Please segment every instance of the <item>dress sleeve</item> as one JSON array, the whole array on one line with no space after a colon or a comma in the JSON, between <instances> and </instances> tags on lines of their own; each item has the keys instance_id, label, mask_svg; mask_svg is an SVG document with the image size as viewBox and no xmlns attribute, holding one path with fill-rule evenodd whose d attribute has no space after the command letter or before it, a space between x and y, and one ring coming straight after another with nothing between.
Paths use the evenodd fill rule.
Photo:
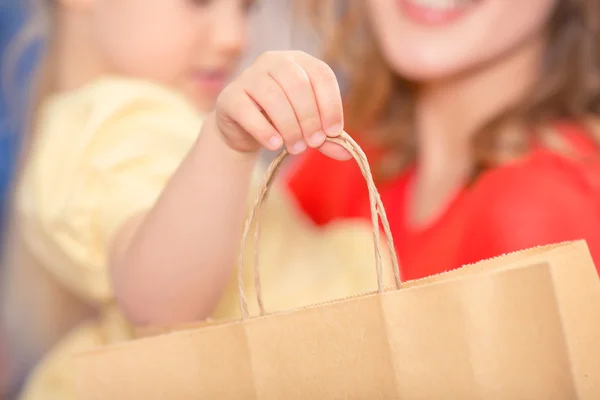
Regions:
<instances>
[{"instance_id":1,"label":"dress sleeve","mask_svg":"<svg viewBox=\"0 0 600 400\"><path fill-rule=\"evenodd\" d=\"M526 162L492 171L481 178L472 190L460 257L461 265L511 252L536 246L573 240L585 239L597 266L600 267L600 165L597 161L571 160L549 153L539 153Z\"/></svg>"},{"instance_id":2,"label":"dress sleeve","mask_svg":"<svg viewBox=\"0 0 600 400\"><path fill-rule=\"evenodd\" d=\"M180 103L160 94L143 92L138 97L130 96L123 100L116 95L106 106L90 105L69 110L64 102L49 111L49 115L62 114L64 118L48 117L29 158L28 164L21 182L19 198L23 237L28 246L57 279L83 297L95 302L103 302L113 299L107 271L108 248L115 234L128 219L151 208L167 182L192 145L200 129L202 120L197 114ZM78 118L87 122L79 125ZM120 93L113 90L112 95Z\"/></svg>"}]
</instances>

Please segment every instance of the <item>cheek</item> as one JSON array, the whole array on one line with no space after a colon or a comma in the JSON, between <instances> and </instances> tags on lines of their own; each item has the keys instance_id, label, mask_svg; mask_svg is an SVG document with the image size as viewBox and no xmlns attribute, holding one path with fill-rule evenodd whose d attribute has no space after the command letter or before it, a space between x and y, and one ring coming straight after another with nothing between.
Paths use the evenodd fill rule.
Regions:
<instances>
[{"instance_id":1,"label":"cheek","mask_svg":"<svg viewBox=\"0 0 600 400\"><path fill-rule=\"evenodd\" d=\"M508 52L533 35L539 34L554 7L554 0L529 0L525 3L521 0L482 0L460 18L450 23L434 26L417 23L404 14L394 0L369 0L369 11L375 37L385 58L393 69L400 75L413 80L433 80L460 73L475 67Z\"/></svg>"}]
</instances>

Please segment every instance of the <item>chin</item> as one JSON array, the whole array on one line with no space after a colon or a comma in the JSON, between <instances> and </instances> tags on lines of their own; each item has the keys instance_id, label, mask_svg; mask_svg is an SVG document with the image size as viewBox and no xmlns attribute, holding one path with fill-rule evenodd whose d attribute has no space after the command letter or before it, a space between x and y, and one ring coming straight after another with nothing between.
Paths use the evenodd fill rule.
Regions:
<instances>
[{"instance_id":1,"label":"chin","mask_svg":"<svg viewBox=\"0 0 600 400\"><path fill-rule=\"evenodd\" d=\"M448 80L460 74L464 71L470 69L466 66L456 64L458 63L443 62L443 63L438 60L435 62L416 62L414 59L409 61L403 60L390 60L390 65L392 69L397 75L410 82L424 83Z\"/></svg>"},{"instance_id":2,"label":"chin","mask_svg":"<svg viewBox=\"0 0 600 400\"><path fill-rule=\"evenodd\" d=\"M198 111L202 113L206 113L211 112L214 108L216 103L216 99L212 96L201 96L197 94L190 96L190 99Z\"/></svg>"},{"instance_id":3,"label":"chin","mask_svg":"<svg viewBox=\"0 0 600 400\"><path fill-rule=\"evenodd\" d=\"M203 113L207 113L211 112L214 108L215 106L215 102L213 101L211 102L204 102L196 103L198 111Z\"/></svg>"}]
</instances>

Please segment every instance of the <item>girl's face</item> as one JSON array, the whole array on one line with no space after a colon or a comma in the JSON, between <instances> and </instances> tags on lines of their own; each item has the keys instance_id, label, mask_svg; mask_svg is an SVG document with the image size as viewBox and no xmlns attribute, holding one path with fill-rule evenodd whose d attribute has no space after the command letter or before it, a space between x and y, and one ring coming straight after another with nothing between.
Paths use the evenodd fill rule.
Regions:
<instances>
[{"instance_id":1,"label":"girl's face","mask_svg":"<svg viewBox=\"0 0 600 400\"><path fill-rule=\"evenodd\" d=\"M92 26L90 33L92 41L98 44L98 49L111 72L155 81L178 89L195 102L200 109L208 110L212 107L217 96L235 70L246 43L247 16L253 0L81 0L87 3Z\"/></svg>"},{"instance_id":2,"label":"girl's face","mask_svg":"<svg viewBox=\"0 0 600 400\"><path fill-rule=\"evenodd\" d=\"M558 0L366 0L372 28L385 59L396 73L410 80L421 82L433 82L451 78L496 60L534 39L539 38Z\"/></svg>"}]
</instances>

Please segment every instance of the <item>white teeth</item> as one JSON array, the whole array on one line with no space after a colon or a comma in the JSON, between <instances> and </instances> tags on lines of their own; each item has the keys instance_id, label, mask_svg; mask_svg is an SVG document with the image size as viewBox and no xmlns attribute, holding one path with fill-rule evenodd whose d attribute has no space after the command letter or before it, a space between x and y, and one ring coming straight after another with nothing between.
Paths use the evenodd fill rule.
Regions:
<instances>
[{"instance_id":1,"label":"white teeth","mask_svg":"<svg viewBox=\"0 0 600 400\"><path fill-rule=\"evenodd\" d=\"M448 10L458 8L465 5L471 1L459 0L408 0L416 5L433 9L438 10Z\"/></svg>"}]
</instances>

